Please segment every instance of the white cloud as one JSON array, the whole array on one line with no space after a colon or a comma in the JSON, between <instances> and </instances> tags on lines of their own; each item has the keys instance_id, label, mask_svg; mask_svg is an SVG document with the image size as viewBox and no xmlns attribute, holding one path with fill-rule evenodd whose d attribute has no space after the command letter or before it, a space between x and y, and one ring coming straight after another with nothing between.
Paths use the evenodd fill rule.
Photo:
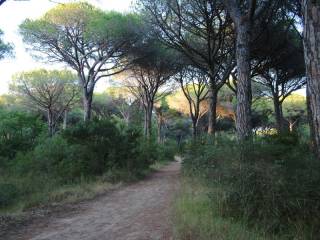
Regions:
<instances>
[{"instance_id":1,"label":"white cloud","mask_svg":"<svg viewBox=\"0 0 320 240\"><path fill-rule=\"evenodd\" d=\"M4 37L5 41L9 42L14 44L15 57L3 60L0 63L0 94L8 92L8 85L11 79L12 74L16 72L28 70L41 67L49 67L44 64L35 61L25 49L25 46L22 41L21 37L18 32L18 26L27 18L37 18L43 15L47 11L59 2L72 2L69 0L32 0L28 1L22 0L7 0L0 8L0 27L5 33ZM131 4L131 0L89 0L88 2L105 10L129 11ZM98 85L98 89L104 88L105 84L102 83ZM62 67L57 65L50 68L57 67Z\"/></svg>"}]
</instances>

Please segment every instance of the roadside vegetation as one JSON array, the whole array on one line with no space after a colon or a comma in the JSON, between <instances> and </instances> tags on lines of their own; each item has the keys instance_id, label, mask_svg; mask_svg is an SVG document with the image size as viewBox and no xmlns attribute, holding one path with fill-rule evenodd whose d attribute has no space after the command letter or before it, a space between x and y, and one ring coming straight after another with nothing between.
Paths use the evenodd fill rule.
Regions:
<instances>
[{"instance_id":1,"label":"roadside vegetation","mask_svg":"<svg viewBox=\"0 0 320 240\"><path fill-rule=\"evenodd\" d=\"M194 142L186 146L183 167L183 178L181 191L176 199L174 216L176 233L179 239L316 239L319 234L319 198L320 166L316 158L311 154L307 145L296 132L291 134L264 136L256 136L244 159L241 155L241 146L227 136L217 138L215 146L198 142Z\"/></svg>"},{"instance_id":2,"label":"roadside vegetation","mask_svg":"<svg viewBox=\"0 0 320 240\"><path fill-rule=\"evenodd\" d=\"M57 133L52 137L47 137L45 124L39 118L28 114L1 110L1 113L6 115L6 121L2 117L1 126L2 137L0 143L1 151L0 206L3 211L7 209L20 210L48 203L73 198L85 198L89 195L102 190L94 188L106 188L115 183L133 181L144 177L149 171L149 167L157 162L173 159L174 149L159 147L151 141L145 141L142 136L141 130L133 127L117 126L115 122L107 120L94 120L88 123L79 123Z\"/></svg>"}]
</instances>

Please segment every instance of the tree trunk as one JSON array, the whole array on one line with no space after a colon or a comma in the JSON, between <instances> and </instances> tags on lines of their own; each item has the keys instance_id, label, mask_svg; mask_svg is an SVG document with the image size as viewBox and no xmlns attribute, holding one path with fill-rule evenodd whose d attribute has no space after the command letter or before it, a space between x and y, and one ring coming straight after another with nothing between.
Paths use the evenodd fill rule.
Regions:
<instances>
[{"instance_id":1,"label":"tree trunk","mask_svg":"<svg viewBox=\"0 0 320 240\"><path fill-rule=\"evenodd\" d=\"M278 134L283 132L284 128L283 123L283 118L282 105L277 97L275 97L273 98L274 108L276 122L276 126Z\"/></svg>"},{"instance_id":2,"label":"tree trunk","mask_svg":"<svg viewBox=\"0 0 320 240\"><path fill-rule=\"evenodd\" d=\"M157 134L158 135L157 138L158 136L157 142L158 140L158 144L162 144L162 126L161 122L158 122L158 127L157 131L158 129Z\"/></svg>"},{"instance_id":3,"label":"tree trunk","mask_svg":"<svg viewBox=\"0 0 320 240\"><path fill-rule=\"evenodd\" d=\"M68 110L66 110L64 111L63 122L63 130L66 130L67 128L68 114Z\"/></svg>"},{"instance_id":4,"label":"tree trunk","mask_svg":"<svg viewBox=\"0 0 320 240\"><path fill-rule=\"evenodd\" d=\"M49 136L52 137L54 133L54 127L53 118L53 114L50 108L49 110L48 108L47 112L48 130Z\"/></svg>"},{"instance_id":5,"label":"tree trunk","mask_svg":"<svg viewBox=\"0 0 320 240\"><path fill-rule=\"evenodd\" d=\"M144 134L145 138L147 138L148 132L148 116L147 118L148 114L147 111L148 113L147 107L144 107Z\"/></svg>"},{"instance_id":6,"label":"tree trunk","mask_svg":"<svg viewBox=\"0 0 320 240\"><path fill-rule=\"evenodd\" d=\"M163 122L162 117L160 114L158 121L158 143L161 144L164 142L163 139L164 141L163 137L164 139L163 134Z\"/></svg>"},{"instance_id":7,"label":"tree trunk","mask_svg":"<svg viewBox=\"0 0 320 240\"><path fill-rule=\"evenodd\" d=\"M295 131L296 130L296 126L299 121L299 119L297 119L293 121L289 120L288 122L289 126L289 132L291 133Z\"/></svg>"},{"instance_id":8,"label":"tree trunk","mask_svg":"<svg viewBox=\"0 0 320 240\"><path fill-rule=\"evenodd\" d=\"M311 110L310 97L309 88L307 84L306 91L306 95L307 111L308 119L310 131L311 147L311 149L314 149L314 140L315 138L313 128L312 114Z\"/></svg>"},{"instance_id":9,"label":"tree trunk","mask_svg":"<svg viewBox=\"0 0 320 240\"><path fill-rule=\"evenodd\" d=\"M216 131L216 121L217 113L216 115L218 92L215 88L211 86L209 92L209 100L208 119L208 135L214 136Z\"/></svg>"},{"instance_id":10,"label":"tree trunk","mask_svg":"<svg viewBox=\"0 0 320 240\"><path fill-rule=\"evenodd\" d=\"M236 124L237 133L239 141L243 141L251 138L252 134L251 117L251 109L252 95L251 90L250 67L250 50L249 46L250 36L250 21L243 21L237 24L236 50L237 72L238 73L237 92Z\"/></svg>"},{"instance_id":11,"label":"tree trunk","mask_svg":"<svg viewBox=\"0 0 320 240\"><path fill-rule=\"evenodd\" d=\"M87 93L85 89L84 91L83 99L84 113L84 120L85 122L90 120L91 119L92 105L92 100L93 92L88 93L88 91Z\"/></svg>"},{"instance_id":12,"label":"tree trunk","mask_svg":"<svg viewBox=\"0 0 320 240\"><path fill-rule=\"evenodd\" d=\"M143 107L145 108L144 127L144 134L147 139L150 139L152 131L152 115L153 107L153 103L148 103L147 106Z\"/></svg>"},{"instance_id":13,"label":"tree trunk","mask_svg":"<svg viewBox=\"0 0 320 240\"><path fill-rule=\"evenodd\" d=\"M195 119L192 119L192 121L193 133L192 131L193 140L196 140L198 135L198 126L197 122L199 122Z\"/></svg>"},{"instance_id":14,"label":"tree trunk","mask_svg":"<svg viewBox=\"0 0 320 240\"><path fill-rule=\"evenodd\" d=\"M309 118L311 122L310 127L313 145L316 153L320 160L320 5L319 1L303 0L302 1L304 20L304 48L306 68L307 81L309 110L310 114Z\"/></svg>"}]
</instances>

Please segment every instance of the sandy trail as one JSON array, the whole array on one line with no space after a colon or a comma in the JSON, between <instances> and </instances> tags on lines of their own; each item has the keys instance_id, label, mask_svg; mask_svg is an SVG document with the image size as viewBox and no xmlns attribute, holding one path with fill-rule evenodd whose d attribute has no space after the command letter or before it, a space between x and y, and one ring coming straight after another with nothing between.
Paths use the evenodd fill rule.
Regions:
<instances>
[{"instance_id":1,"label":"sandy trail","mask_svg":"<svg viewBox=\"0 0 320 240\"><path fill-rule=\"evenodd\" d=\"M83 204L75 211L68 213L60 214L60 216L52 216L46 220L36 221L28 226L14 232L5 238L11 240L115 240L167 240L171 239L171 226L169 218L169 214L172 197L178 186L178 179L180 167L180 163L176 162L172 162L143 181L130 185Z\"/></svg>"}]
</instances>

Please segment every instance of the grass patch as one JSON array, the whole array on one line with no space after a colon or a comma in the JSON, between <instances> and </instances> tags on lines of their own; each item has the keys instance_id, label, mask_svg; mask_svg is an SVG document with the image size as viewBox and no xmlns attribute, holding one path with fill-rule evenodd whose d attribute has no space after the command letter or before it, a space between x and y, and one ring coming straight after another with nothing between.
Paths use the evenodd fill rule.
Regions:
<instances>
[{"instance_id":1,"label":"grass patch","mask_svg":"<svg viewBox=\"0 0 320 240\"><path fill-rule=\"evenodd\" d=\"M208 188L198 180L184 175L181 180L181 186L180 191L177 196L174 203L172 216L174 224L174 239L179 240L207 240L211 239L220 240L262 240L277 239L268 237L265 234L258 230L250 229L243 223L222 217L219 211L220 207L219 202L209 197L213 190Z\"/></svg>"},{"instance_id":2,"label":"grass patch","mask_svg":"<svg viewBox=\"0 0 320 240\"><path fill-rule=\"evenodd\" d=\"M162 168L172 162L172 160L160 160L162 161L157 161L150 166L151 171L154 170L152 171L158 170Z\"/></svg>"},{"instance_id":3,"label":"grass patch","mask_svg":"<svg viewBox=\"0 0 320 240\"><path fill-rule=\"evenodd\" d=\"M15 216L21 214L25 211L29 209L36 208L45 208L50 206L59 205L70 203L75 203L82 200L87 200L95 198L95 197L115 188L119 187L121 183L114 184L107 182L101 177L94 180L83 180L78 183L65 185L55 185L55 183L50 181L43 183L42 188L35 186L32 187L32 189L25 189L25 194L15 200L14 204L12 204L7 207L0 209L0 215L6 216L10 215ZM16 178L15 181L15 185L18 186L18 189L23 189L25 185L23 185L24 182L22 178L18 183ZM33 183L28 182L29 185Z\"/></svg>"},{"instance_id":4,"label":"grass patch","mask_svg":"<svg viewBox=\"0 0 320 240\"><path fill-rule=\"evenodd\" d=\"M16 216L21 214L29 209L38 208L45 208L50 206L61 205L69 203L75 203L84 200L92 199L111 190L116 189L124 183L137 181L142 179L153 171L158 170L169 163L169 160L155 161L148 169L141 171L139 175L130 175L130 172L117 170L105 172L104 176L80 179L79 181L69 184L62 184L49 176L37 176L33 177L29 176L24 177L10 176L6 175L0 176L0 186L4 186L0 189L5 193L0 196L3 202L8 202L8 205L0 207L0 216Z\"/></svg>"}]
</instances>

